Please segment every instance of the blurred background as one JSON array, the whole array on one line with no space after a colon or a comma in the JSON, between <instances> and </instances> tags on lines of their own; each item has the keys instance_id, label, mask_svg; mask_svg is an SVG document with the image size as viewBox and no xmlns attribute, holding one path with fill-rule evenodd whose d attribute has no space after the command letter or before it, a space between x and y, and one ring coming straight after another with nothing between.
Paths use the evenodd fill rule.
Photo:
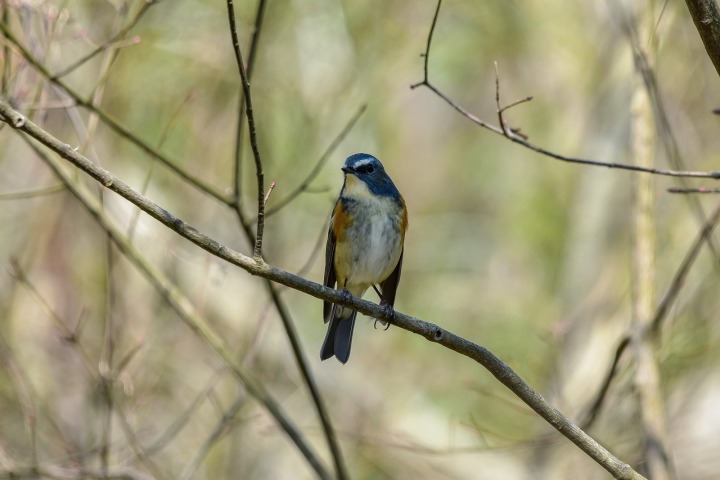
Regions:
<instances>
[{"instance_id":1,"label":"blurred background","mask_svg":"<svg viewBox=\"0 0 720 480\"><path fill-rule=\"evenodd\" d=\"M410 219L396 309L437 324L490 349L555 406L578 422L587 414L631 322L632 172L566 164L527 150L470 122L426 88L408 88L423 79L423 57L436 1L291 0L267 2L251 87L266 181L276 183L266 205L271 210L303 183L328 147L364 104L368 107L301 194L266 220L264 255L270 264L321 283L328 215L342 183L341 163L351 153L368 152L380 158L407 201ZM81 471L130 471L142 478L314 478L314 472L276 424L134 266L17 132L4 126L0 138L0 479L38 464L82 479ZM601 479L609 474L543 421L478 364L396 327L385 331L363 316L357 324L349 364L318 360L325 329L319 300L284 288L280 296L289 309L354 478ZM162 1L145 8L142 0L4 1L1 5L4 28L50 73L59 73L131 25L127 32L61 80L185 171L231 196L240 84L229 33L226 2L204 0ZM631 163L631 104L636 82L631 43L623 26L635 11L619 1L445 1L440 12L430 55L430 81L478 117L496 125L495 61L504 104L529 95L535 98L506 112L505 119L535 143L557 153L609 162ZM263 281L204 252L68 166L67 171L91 191L145 259L169 278L223 339L239 361L267 387L330 468L331 461L315 410L300 376L285 333ZM712 479L720 475L720 339L717 256L705 247L663 324L656 351L670 455L681 479ZM193 226L231 248L253 253L232 209L182 180L72 99L29 63L15 43L0 35L4 97L41 126ZM720 120L710 112L720 105L718 78L683 2L647 3L658 91L686 170L718 170ZM683 181L653 176L656 305L662 297L702 225L689 197L666 193ZM643 438L630 354L624 356L601 410L587 432L623 460L642 470ZM250 220L255 214L257 180L248 141L243 142L241 205ZM238 33L246 57L255 20L256 2L236 2ZM673 169L662 146L667 130L656 140L657 166ZM719 197L695 198L708 213ZM693 180L686 185L714 187L710 180Z\"/></svg>"}]
</instances>

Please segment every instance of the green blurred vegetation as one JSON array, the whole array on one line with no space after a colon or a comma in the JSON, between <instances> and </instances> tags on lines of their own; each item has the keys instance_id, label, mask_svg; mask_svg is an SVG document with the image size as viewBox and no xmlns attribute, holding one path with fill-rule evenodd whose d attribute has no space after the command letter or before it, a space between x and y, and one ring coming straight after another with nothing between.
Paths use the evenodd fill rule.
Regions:
<instances>
[{"instance_id":1,"label":"green blurred vegetation","mask_svg":"<svg viewBox=\"0 0 720 480\"><path fill-rule=\"evenodd\" d=\"M477 127L426 89L408 87L423 79L423 51L436 2L401 0L378 2L311 0L269 2L251 86L267 184L277 182L267 204L271 208L299 185L348 120L366 103L367 110L304 194L266 221L265 250L267 262L293 272L313 260L305 276L320 283L323 274L322 241L329 212L342 182L340 164L348 154L363 151L379 156L407 201L411 217L396 308L437 324L489 348L570 418L580 418L591 401L630 322L630 186L633 173L564 164L532 152ZM105 234L66 191L18 201L1 195L59 183L16 133L5 127L0 132L0 383L0 473L28 464L33 450L26 422L29 397L36 417L38 460L51 465L97 467L107 405L100 385L108 334L114 343L113 370L134 351L112 386L114 405L110 465L149 472L133 449L151 449L151 461L166 478L178 478L243 389L146 281L108 242ZM604 471L542 421L477 364L396 328L373 330L371 320L357 323L352 359L346 366L317 359L324 332L320 301L293 291L283 291L337 430L353 478L607 478ZM558 153L627 164L633 67L630 45L618 23L623 14L613 2L485 2L449 0L443 4L431 52L430 79L449 96L486 121L495 123L495 61L498 66L504 103L530 95L535 98L506 112L506 119L536 143ZM225 1L164 1L152 6L123 42L99 55L66 77L67 83L87 97L104 85L96 104L134 134L166 153L187 171L230 194L240 84L229 35ZM255 375L263 380L330 465L321 431L275 311L260 280L223 263L140 214L132 242L178 285ZM720 471L717 404L720 399L720 358L716 258L706 250L691 272L663 330L658 350L674 462L682 479L715 479ZM202 194L103 125L85 110L55 108L68 102L29 66L3 37L11 78L4 95L36 122L139 190L195 227L228 246L250 254L233 212ZM720 122L710 111L720 105L716 75L683 4L670 2L657 22L657 75L659 90L688 170L717 170ZM11 30L53 72L59 71L115 34L138 10L143 2L74 0L4 3ZM247 397L224 435L200 464L192 478L312 478L312 471L263 409ZM657 176L657 299L661 298L700 226L686 198L665 193L679 181ZM642 454L631 377L626 362L590 435L633 466ZM102 199L107 213L128 230L137 211L79 175ZM256 206L255 171L248 143L243 143L242 202L251 217ZM253 29L255 2L235 2L244 54ZM156 444L179 418L187 421L182 430L161 446ZM10 259L16 258L37 294L14 274ZM78 332L73 342L64 337L58 322ZM718 200L714 196L699 199L708 212ZM667 157L658 146L657 165L667 167ZM122 430L122 416L135 436Z\"/></svg>"}]
</instances>

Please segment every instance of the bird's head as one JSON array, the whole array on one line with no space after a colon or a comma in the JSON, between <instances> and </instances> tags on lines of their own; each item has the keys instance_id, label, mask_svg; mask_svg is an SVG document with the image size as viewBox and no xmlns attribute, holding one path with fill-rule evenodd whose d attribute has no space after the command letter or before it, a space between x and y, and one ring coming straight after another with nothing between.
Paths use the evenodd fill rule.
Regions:
<instances>
[{"instance_id":1,"label":"bird's head","mask_svg":"<svg viewBox=\"0 0 720 480\"><path fill-rule=\"evenodd\" d=\"M347 194L355 194L362 197L365 189L367 193L377 196L385 196L398 197L399 193L393 182L387 174L381 162L374 156L364 153L360 153L349 156L345 161L342 170L345 174L345 188Z\"/></svg>"}]
</instances>

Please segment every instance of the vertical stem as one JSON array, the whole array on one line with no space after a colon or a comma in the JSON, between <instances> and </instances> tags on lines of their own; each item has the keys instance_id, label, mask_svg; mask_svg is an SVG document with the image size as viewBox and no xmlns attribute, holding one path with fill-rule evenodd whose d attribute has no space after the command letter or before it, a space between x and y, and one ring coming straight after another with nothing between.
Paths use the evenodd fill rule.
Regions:
<instances>
[{"instance_id":1,"label":"vertical stem","mask_svg":"<svg viewBox=\"0 0 720 480\"><path fill-rule=\"evenodd\" d=\"M3 66L0 81L0 95L10 98L9 86L10 80L11 58L11 50L8 42L3 42ZM0 21L5 26L9 27L9 5L3 1L2 8L2 17Z\"/></svg>"},{"instance_id":2,"label":"vertical stem","mask_svg":"<svg viewBox=\"0 0 720 480\"><path fill-rule=\"evenodd\" d=\"M655 346L650 328L654 312L655 295L654 291L655 271L654 257L655 241L654 177L650 175L635 175L633 185L632 247L632 327L631 342L635 365L634 380L643 433L643 452L642 463L646 466L648 477L657 480L669 480L673 478L667 447L667 437L663 399L661 389ZM653 62L644 44L654 19L650 2L644 2L638 7L640 27L636 37L638 52L647 62L636 62L634 78L634 89L631 107L631 142L632 156L638 166L650 168L654 166L655 125L651 101L643 80L643 68L652 68Z\"/></svg>"},{"instance_id":3,"label":"vertical stem","mask_svg":"<svg viewBox=\"0 0 720 480\"><path fill-rule=\"evenodd\" d=\"M241 87L238 110L238 118L235 142L235 147L234 178L233 182L234 194L234 207L239 210L241 201L242 177L242 144L245 116L243 112L245 108L245 98L243 86ZM259 39L267 4L267 0L259 0L256 13L255 24L251 39L247 65L247 73L248 79L252 78L253 71L259 43Z\"/></svg>"},{"instance_id":4,"label":"vertical stem","mask_svg":"<svg viewBox=\"0 0 720 480\"><path fill-rule=\"evenodd\" d=\"M232 40L238 68L240 74L243 93L245 104L245 111L248 123L250 143L255 161L257 181L257 195L258 199L257 212L257 221L254 252L253 257L257 260L262 259L262 245L264 230L264 199L265 195L264 186L264 174L262 161L258 146L252 98L250 94L250 87L248 73L242 57L236 26L233 0L227 0L228 15Z\"/></svg>"},{"instance_id":5,"label":"vertical stem","mask_svg":"<svg viewBox=\"0 0 720 480\"><path fill-rule=\"evenodd\" d=\"M106 281L105 318L103 346L103 352L100 365L100 373L102 394L106 404L106 408L102 426L101 445L99 451L102 475L106 477L109 471L109 460L111 448L112 428L112 423L114 407L113 387L114 383L113 361L115 345L114 334L114 294L113 271L114 262L112 238L107 234L106 239Z\"/></svg>"}]
</instances>

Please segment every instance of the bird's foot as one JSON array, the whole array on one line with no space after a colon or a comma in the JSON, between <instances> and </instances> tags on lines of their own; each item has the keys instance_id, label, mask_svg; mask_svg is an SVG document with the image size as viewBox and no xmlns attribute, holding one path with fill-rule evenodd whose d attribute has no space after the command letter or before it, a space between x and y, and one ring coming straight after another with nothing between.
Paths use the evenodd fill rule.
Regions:
<instances>
[{"instance_id":1,"label":"bird's foot","mask_svg":"<svg viewBox=\"0 0 720 480\"><path fill-rule=\"evenodd\" d=\"M346 288L342 288L340 291L341 295L341 304L344 306L351 302L353 297L350 291Z\"/></svg>"},{"instance_id":2,"label":"bird's foot","mask_svg":"<svg viewBox=\"0 0 720 480\"><path fill-rule=\"evenodd\" d=\"M381 308L383 309L383 313L384 317L388 318L390 321L375 319L374 328L377 328L377 323L378 321L384 326L384 330L388 329L391 323L395 321L395 311L393 307L389 304L381 300Z\"/></svg>"}]
</instances>

